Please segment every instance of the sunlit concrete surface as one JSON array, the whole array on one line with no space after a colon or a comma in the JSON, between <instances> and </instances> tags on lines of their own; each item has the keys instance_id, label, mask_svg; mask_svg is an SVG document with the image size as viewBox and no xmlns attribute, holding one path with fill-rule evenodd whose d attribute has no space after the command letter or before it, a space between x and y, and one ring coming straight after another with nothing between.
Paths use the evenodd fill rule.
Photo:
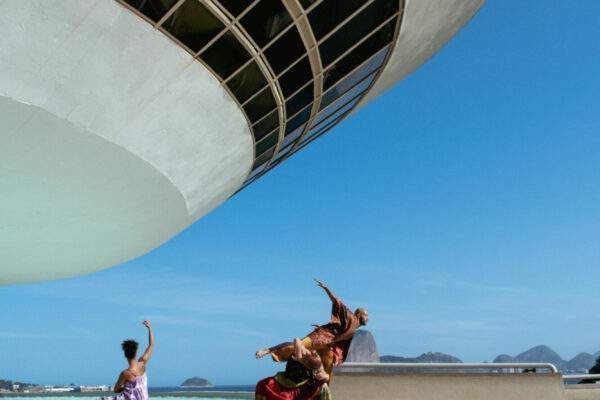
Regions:
<instances>
[{"instance_id":1,"label":"sunlit concrete surface","mask_svg":"<svg viewBox=\"0 0 600 400\"><path fill-rule=\"evenodd\" d=\"M566 398L570 400L596 400L600 399L600 384L580 384L575 385L569 385L565 386Z\"/></svg>"},{"instance_id":2,"label":"sunlit concrete surface","mask_svg":"<svg viewBox=\"0 0 600 400\"><path fill-rule=\"evenodd\" d=\"M406 0L402 22L394 50L385 70L374 86L360 103L355 111L369 102L405 78L433 56L467 24L485 2L485 0Z\"/></svg>"},{"instance_id":3,"label":"sunlit concrete surface","mask_svg":"<svg viewBox=\"0 0 600 400\"><path fill-rule=\"evenodd\" d=\"M577 399L566 394L571 392L564 388L561 374L553 373L401 373L346 373L335 373L331 383L332 396L334 399L355 400L375 399L386 400L408 399L413 400L562 400ZM592 397L581 397L580 400L586 400Z\"/></svg>"},{"instance_id":4,"label":"sunlit concrete surface","mask_svg":"<svg viewBox=\"0 0 600 400\"><path fill-rule=\"evenodd\" d=\"M235 103L210 72L188 54L145 22L112 0L27 0L4 0L0 5L0 209L0 284L11 284L75 276L112 266L142 255L164 242L221 203L237 190L248 174L252 161L252 140L246 120Z\"/></svg>"},{"instance_id":5,"label":"sunlit concrete surface","mask_svg":"<svg viewBox=\"0 0 600 400\"><path fill-rule=\"evenodd\" d=\"M254 156L253 141L248 123L238 105L213 74L177 44L127 8L112 0L0 0L0 215L0 285L49 280L85 274L125 262L146 253L166 241L226 200L241 187L251 170ZM443 46L470 20L485 0L406 0L399 36L385 71L361 104L365 104L415 70Z\"/></svg>"}]
</instances>

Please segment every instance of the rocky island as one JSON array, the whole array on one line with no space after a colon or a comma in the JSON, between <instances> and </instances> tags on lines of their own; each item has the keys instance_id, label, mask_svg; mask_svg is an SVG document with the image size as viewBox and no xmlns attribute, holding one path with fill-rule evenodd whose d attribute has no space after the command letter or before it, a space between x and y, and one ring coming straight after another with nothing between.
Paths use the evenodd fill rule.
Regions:
<instances>
[{"instance_id":1,"label":"rocky island","mask_svg":"<svg viewBox=\"0 0 600 400\"><path fill-rule=\"evenodd\" d=\"M192 388L209 387L213 387L213 384L209 381L203 378L195 377L187 379L179 386L182 388Z\"/></svg>"}]
</instances>

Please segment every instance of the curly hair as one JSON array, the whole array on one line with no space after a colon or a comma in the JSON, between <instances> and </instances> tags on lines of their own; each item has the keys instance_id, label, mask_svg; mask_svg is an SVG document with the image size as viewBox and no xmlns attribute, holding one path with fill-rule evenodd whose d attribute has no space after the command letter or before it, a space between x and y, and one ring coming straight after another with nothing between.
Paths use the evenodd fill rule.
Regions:
<instances>
[{"instance_id":1,"label":"curly hair","mask_svg":"<svg viewBox=\"0 0 600 400\"><path fill-rule=\"evenodd\" d=\"M316 353L313 349L310 356L305 358L305 362L306 366L307 367L312 370L314 370L318 369L323 365L320 357L317 352Z\"/></svg>"},{"instance_id":2,"label":"curly hair","mask_svg":"<svg viewBox=\"0 0 600 400\"><path fill-rule=\"evenodd\" d=\"M121 345L124 352L126 358L129 360L135 357L137 352L138 346L138 342L134 340L130 339L123 341Z\"/></svg>"}]
</instances>

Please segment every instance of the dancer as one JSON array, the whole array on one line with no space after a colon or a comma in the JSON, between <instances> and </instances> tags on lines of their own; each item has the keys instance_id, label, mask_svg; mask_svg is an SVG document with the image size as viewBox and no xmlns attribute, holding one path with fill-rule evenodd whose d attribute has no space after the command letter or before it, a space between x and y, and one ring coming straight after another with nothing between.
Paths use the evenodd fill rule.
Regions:
<instances>
[{"instance_id":1,"label":"dancer","mask_svg":"<svg viewBox=\"0 0 600 400\"><path fill-rule=\"evenodd\" d=\"M257 383L255 391L255 400L331 400L329 388L326 382L329 380L329 375L324 371L323 364L317 352L306 348L298 338L295 338L293 342L294 351L287 362L285 372L278 372L275 376L263 379Z\"/></svg>"},{"instance_id":2,"label":"dancer","mask_svg":"<svg viewBox=\"0 0 600 400\"><path fill-rule=\"evenodd\" d=\"M110 397L105 397L102 399L127 400L148 400L148 393L146 369L146 365L150 357L153 350L154 344L153 334L151 326L147 320L141 323L148 328L149 340L149 344L143 355L136 361L138 342L134 340L126 340L121 344L126 358L130 367L122 371L113 389L115 393L120 393L116 396Z\"/></svg>"},{"instance_id":3,"label":"dancer","mask_svg":"<svg viewBox=\"0 0 600 400\"><path fill-rule=\"evenodd\" d=\"M316 328L301 341L304 347L317 350L322 360L325 370L331 377L333 366L340 366L347 356L350 343L356 329L360 326L366 325L368 321L368 314L365 309L359 308L353 313L337 298L325 284L315 279L319 287L323 288L328 295L332 303L331 320L328 324L320 326L316 325ZM286 342L271 348L259 350L255 353L255 358L260 358L270 353L274 361L279 362L287 361L295 349L290 342Z\"/></svg>"}]
</instances>

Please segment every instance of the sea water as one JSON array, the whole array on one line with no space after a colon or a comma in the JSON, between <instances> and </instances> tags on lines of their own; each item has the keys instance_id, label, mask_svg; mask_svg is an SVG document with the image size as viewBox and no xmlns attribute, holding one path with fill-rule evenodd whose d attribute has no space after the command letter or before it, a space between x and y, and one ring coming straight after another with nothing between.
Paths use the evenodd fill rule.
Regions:
<instances>
[{"instance_id":1,"label":"sea water","mask_svg":"<svg viewBox=\"0 0 600 400\"><path fill-rule=\"evenodd\" d=\"M201 395L195 396L186 394L185 396L169 396L150 394L150 399L165 400L201 400L205 399L216 400L245 400L254 398L254 394L243 394L238 396L234 393L228 394L228 397L218 397L223 392L219 393L203 392ZM11 396L10 394L0 394L0 399L5 400L95 400L99 398L98 396L79 395L75 396L63 395L60 396L43 394L38 394L30 396L22 395Z\"/></svg>"}]
</instances>

